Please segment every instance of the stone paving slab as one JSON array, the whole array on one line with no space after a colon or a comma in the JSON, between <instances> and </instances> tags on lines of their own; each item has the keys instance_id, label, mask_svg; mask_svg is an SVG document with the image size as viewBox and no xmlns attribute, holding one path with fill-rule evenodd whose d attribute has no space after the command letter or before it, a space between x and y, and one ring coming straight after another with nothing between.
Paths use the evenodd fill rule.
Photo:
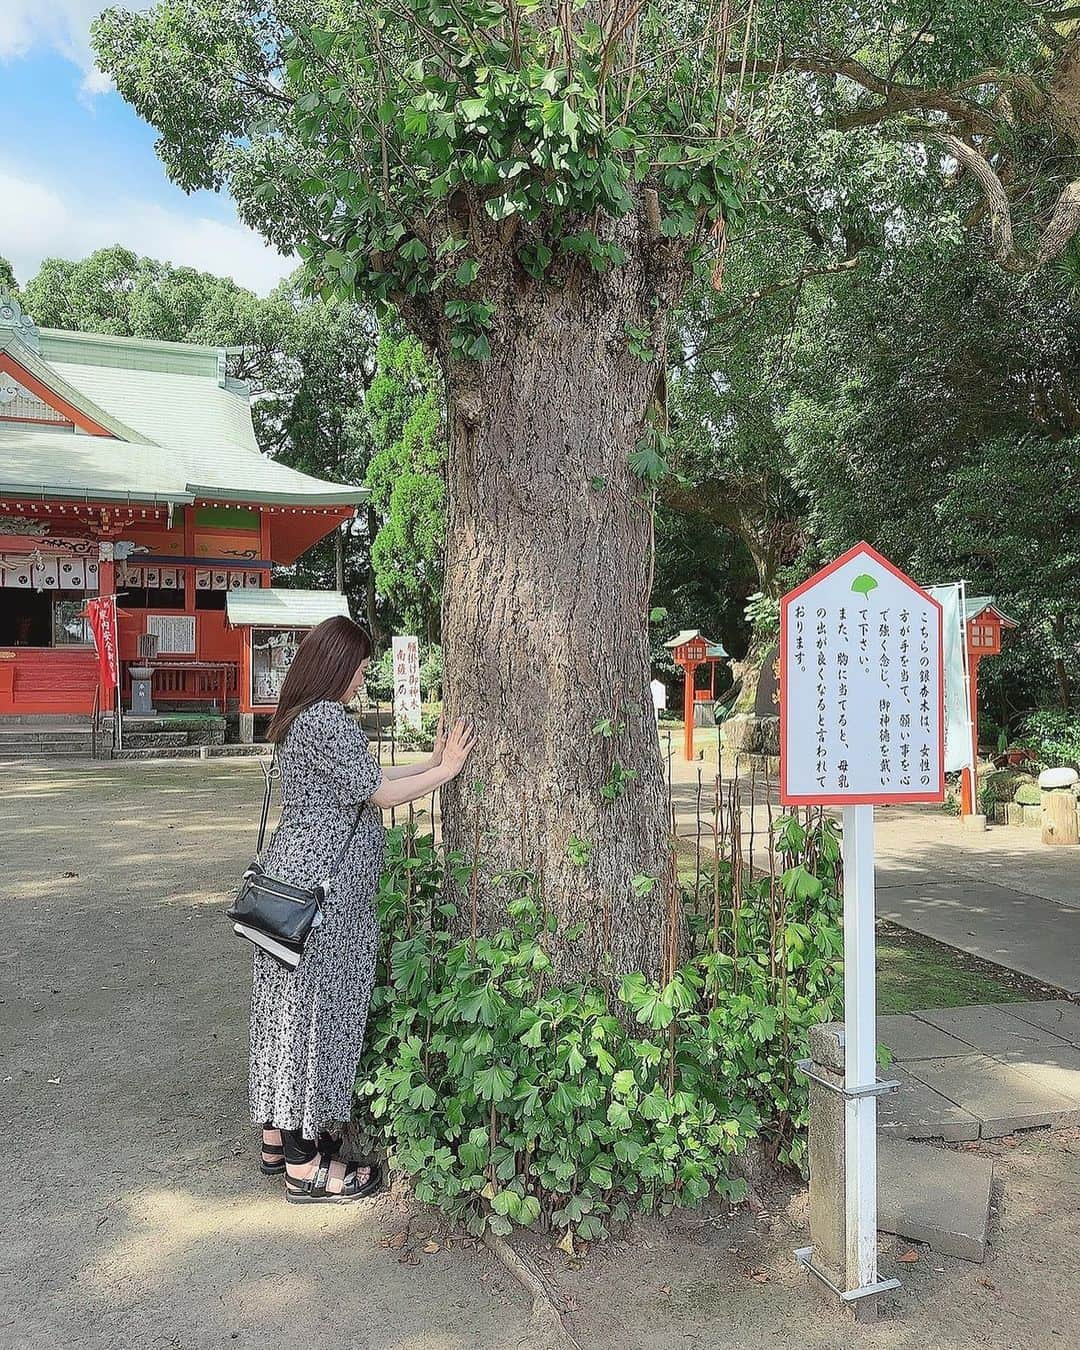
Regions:
<instances>
[{"instance_id":1,"label":"stone paving slab","mask_svg":"<svg viewBox=\"0 0 1080 1350\"><path fill-rule=\"evenodd\" d=\"M1062 999L1008 1004L1008 1010L1011 1015L1034 1026L1042 1028L1075 1044L1080 1044L1080 1003Z\"/></svg>"},{"instance_id":2,"label":"stone paving slab","mask_svg":"<svg viewBox=\"0 0 1080 1350\"><path fill-rule=\"evenodd\" d=\"M1062 1049L1042 1050L1029 1055L1022 1051L1005 1052L994 1058L1044 1087L1069 1099L1076 1107L1080 1109L1080 1049L1070 1046Z\"/></svg>"},{"instance_id":3,"label":"stone paving slab","mask_svg":"<svg viewBox=\"0 0 1080 1350\"><path fill-rule=\"evenodd\" d=\"M1080 907L1043 898L1029 891L981 881L924 880L920 885L885 886L888 872L879 861L878 916L1067 992L1080 993ZM1025 833L1003 827L991 832L995 836ZM1077 850L1061 849L1057 853L1068 854ZM1056 852L1044 847L1044 853Z\"/></svg>"},{"instance_id":4,"label":"stone paving slab","mask_svg":"<svg viewBox=\"0 0 1080 1350\"><path fill-rule=\"evenodd\" d=\"M933 1088L910 1075L902 1065L894 1064L883 1071L882 1077L900 1080L901 1086L898 1090L881 1096L878 1101L878 1128L882 1137L902 1139L941 1139L947 1141L975 1140L979 1137L981 1121Z\"/></svg>"},{"instance_id":5,"label":"stone paving slab","mask_svg":"<svg viewBox=\"0 0 1080 1350\"><path fill-rule=\"evenodd\" d=\"M1007 1011L1008 1005L992 1005L940 1009L916 1010L913 1016L965 1042L975 1049L991 1056L1009 1051L1059 1047L1069 1044L1067 1039L1029 1021L1024 1021Z\"/></svg>"},{"instance_id":6,"label":"stone paving slab","mask_svg":"<svg viewBox=\"0 0 1080 1350\"><path fill-rule=\"evenodd\" d=\"M992 1160L971 1152L960 1152L887 1138L881 1141L878 1153L878 1226L884 1231L930 1245L936 1252L975 1262L985 1260L993 1174Z\"/></svg>"},{"instance_id":7,"label":"stone paving slab","mask_svg":"<svg viewBox=\"0 0 1080 1350\"><path fill-rule=\"evenodd\" d=\"M894 1014L877 1017L877 1040L892 1051L895 1060L938 1058L971 1053L972 1045L914 1015L906 1014Z\"/></svg>"},{"instance_id":8,"label":"stone paving slab","mask_svg":"<svg viewBox=\"0 0 1080 1350\"><path fill-rule=\"evenodd\" d=\"M1080 1109L1073 1100L1013 1066L981 1053L962 1057L906 1061L904 1067L907 1072L980 1120L980 1137L999 1138L1020 1129L1080 1122Z\"/></svg>"}]
</instances>

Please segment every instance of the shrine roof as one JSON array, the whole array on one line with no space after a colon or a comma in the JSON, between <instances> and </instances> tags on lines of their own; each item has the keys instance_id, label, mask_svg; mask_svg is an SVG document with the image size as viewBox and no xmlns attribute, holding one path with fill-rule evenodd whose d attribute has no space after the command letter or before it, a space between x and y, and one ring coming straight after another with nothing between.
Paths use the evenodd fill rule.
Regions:
<instances>
[{"instance_id":1,"label":"shrine roof","mask_svg":"<svg viewBox=\"0 0 1080 1350\"><path fill-rule=\"evenodd\" d=\"M196 500L172 451L140 441L130 442L109 438L35 429L20 430L14 425L0 428L0 494L10 497L57 497L81 500L189 504Z\"/></svg>"},{"instance_id":2,"label":"shrine roof","mask_svg":"<svg viewBox=\"0 0 1080 1350\"><path fill-rule=\"evenodd\" d=\"M696 639L703 641L706 645L708 657L719 659L726 659L729 655L721 644L707 637L698 630L682 630L671 639L664 643L665 647L673 650L687 643Z\"/></svg>"},{"instance_id":3,"label":"shrine roof","mask_svg":"<svg viewBox=\"0 0 1080 1350\"><path fill-rule=\"evenodd\" d=\"M109 434L99 437L17 421L0 424L0 491L48 496L83 495L92 489L96 499L143 499L151 489L159 500L192 501L196 498L254 503L303 503L313 505L357 505L368 498L365 488L326 481L297 471L262 454L255 438L247 386L226 376L229 349L33 327L10 298L0 306L0 350L47 388Z\"/></svg>"},{"instance_id":4,"label":"shrine roof","mask_svg":"<svg viewBox=\"0 0 1080 1350\"><path fill-rule=\"evenodd\" d=\"M988 609L992 610L1006 627L1018 627L1017 622L1005 613L998 605L995 596L966 596L964 606L964 618L966 622L971 620Z\"/></svg>"},{"instance_id":5,"label":"shrine roof","mask_svg":"<svg viewBox=\"0 0 1080 1350\"><path fill-rule=\"evenodd\" d=\"M232 625L263 625L279 627L312 627L330 617L340 616L349 617L348 599L342 593L294 589L259 588L229 591L226 596L226 615Z\"/></svg>"}]
</instances>

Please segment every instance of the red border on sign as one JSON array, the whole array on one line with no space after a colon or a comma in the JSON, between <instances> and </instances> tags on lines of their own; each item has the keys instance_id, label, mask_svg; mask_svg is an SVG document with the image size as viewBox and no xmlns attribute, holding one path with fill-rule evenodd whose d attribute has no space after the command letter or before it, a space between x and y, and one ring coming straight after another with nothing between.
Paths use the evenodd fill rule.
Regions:
<instances>
[{"instance_id":1,"label":"red border on sign","mask_svg":"<svg viewBox=\"0 0 1080 1350\"><path fill-rule=\"evenodd\" d=\"M780 602L780 802L787 806L810 805L883 805L913 803L941 803L945 794L944 744L945 734L944 701L945 697L942 608L939 602L870 545L863 540L783 597ZM938 638L938 664L941 713L939 720L939 784L936 790L889 794L791 795L787 789L787 761L786 750L788 717L787 694L787 614L790 603L858 555L867 555L919 594L939 611Z\"/></svg>"}]
</instances>

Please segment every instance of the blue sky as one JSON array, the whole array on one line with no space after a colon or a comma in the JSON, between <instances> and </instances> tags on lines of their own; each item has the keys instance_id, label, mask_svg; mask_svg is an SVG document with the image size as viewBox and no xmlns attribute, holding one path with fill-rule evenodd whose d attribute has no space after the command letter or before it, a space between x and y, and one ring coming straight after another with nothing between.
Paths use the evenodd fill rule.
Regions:
<instances>
[{"instance_id":1,"label":"blue sky","mask_svg":"<svg viewBox=\"0 0 1080 1350\"><path fill-rule=\"evenodd\" d=\"M88 38L91 18L108 0L0 0L0 124L9 130L0 143L0 255L10 258L21 283L31 277L44 256L81 257L104 245L120 243L140 253L231 277L263 294L294 266L239 222L230 199L210 193L187 195L170 183L153 149L155 134L115 93L94 66Z\"/></svg>"}]
</instances>

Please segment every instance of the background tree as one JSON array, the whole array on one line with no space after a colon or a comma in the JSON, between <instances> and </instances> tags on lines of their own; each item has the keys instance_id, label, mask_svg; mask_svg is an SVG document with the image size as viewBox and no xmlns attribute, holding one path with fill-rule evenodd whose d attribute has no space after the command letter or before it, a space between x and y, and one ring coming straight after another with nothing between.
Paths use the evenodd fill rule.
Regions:
<instances>
[{"instance_id":1,"label":"background tree","mask_svg":"<svg viewBox=\"0 0 1080 1350\"><path fill-rule=\"evenodd\" d=\"M663 877L670 856L656 734L648 703L648 619L652 570L653 485L664 470L663 379L669 318L698 261L718 263L768 168L756 148L800 119L915 147L928 176L960 170L996 260L1012 269L1037 266L1061 252L1080 218L1075 168L1072 40L1021 0L953 5L930 16L912 0L849 8L740 4L465 0L449 8L418 0L273 0L255 10L240 0L167 0L144 15L111 10L94 27L99 59L124 96L160 130L159 153L185 189L230 187L246 220L283 248L298 247L323 289L392 305L438 359L447 386L449 520L443 629L449 711L475 716L483 735L473 772L484 787L460 780L443 794L448 842L473 853L481 836L498 865L541 862L559 920L588 922L584 944L557 944L559 967L600 966L608 949L617 969L657 970L662 944L662 899L639 879ZM1050 147L1037 182L1012 172L1034 143ZM578 869L566 853L571 834L592 840L590 862ZM485 880L480 908L498 914L498 887ZM1010 188L1023 194L1024 215L1013 217Z\"/></svg>"},{"instance_id":2,"label":"background tree","mask_svg":"<svg viewBox=\"0 0 1080 1350\"><path fill-rule=\"evenodd\" d=\"M429 643L438 643L445 543L445 432L441 382L438 372L415 339L385 331L376 351L376 372L364 402L358 434L365 441L367 466L365 484L371 492L372 509L381 522L372 547L372 570L375 585L401 616L405 630L422 634Z\"/></svg>"}]
</instances>

